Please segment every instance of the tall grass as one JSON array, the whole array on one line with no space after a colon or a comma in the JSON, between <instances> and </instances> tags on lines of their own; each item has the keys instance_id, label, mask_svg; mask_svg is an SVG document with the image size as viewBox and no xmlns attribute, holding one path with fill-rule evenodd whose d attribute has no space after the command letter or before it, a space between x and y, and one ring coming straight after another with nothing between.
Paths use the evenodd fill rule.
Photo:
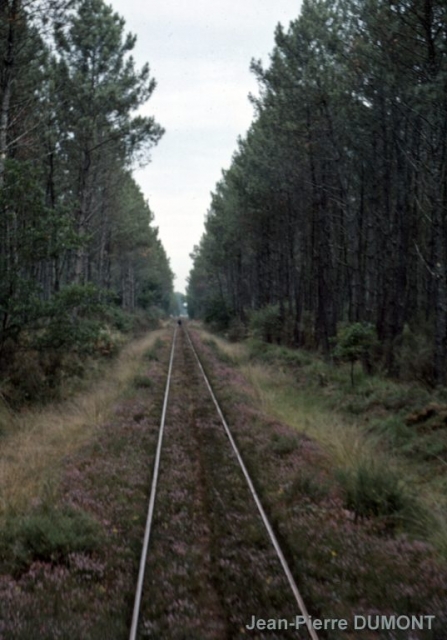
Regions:
<instances>
[{"instance_id":1,"label":"tall grass","mask_svg":"<svg viewBox=\"0 0 447 640\"><path fill-rule=\"evenodd\" d=\"M248 352L245 344L238 342L231 342L215 334L213 334L201 328L196 328L202 339L219 354L233 364L238 364L247 360L248 358Z\"/></svg>"},{"instance_id":2,"label":"tall grass","mask_svg":"<svg viewBox=\"0 0 447 640\"><path fill-rule=\"evenodd\" d=\"M351 468L357 465L359 461L368 459L374 451L375 456L379 455L377 448L377 439L364 433L353 423L346 422L338 415L327 407L325 400L318 395L297 388L291 375L284 371L273 370L268 366L256 364L244 365L242 371L247 378L256 389L258 399L263 410L289 425L317 440L326 452L330 461L331 466L346 468Z\"/></svg>"},{"instance_id":3,"label":"tall grass","mask_svg":"<svg viewBox=\"0 0 447 640\"><path fill-rule=\"evenodd\" d=\"M343 492L346 508L352 510L356 518L374 516L382 519L393 526L403 527L429 539L443 555L447 558L447 518L442 514L447 503L445 485L436 474L428 473L427 466L411 463L394 447L389 447L386 440L356 419L350 419L331 408L331 404L321 390L299 386L290 372L259 363L242 365L242 371L256 391L257 400L263 411L315 439L325 451L327 468Z\"/></svg>"},{"instance_id":4,"label":"tall grass","mask_svg":"<svg viewBox=\"0 0 447 640\"><path fill-rule=\"evenodd\" d=\"M252 389L258 405L264 412L306 434L319 443L325 453L325 463L328 471L343 493L346 507L352 510L356 517L373 516L427 538L447 559L447 484L443 460L432 456L430 461L409 457L409 446L428 448L420 435L414 433L410 442L402 415L426 404L432 398L425 388L389 380L379 375L367 376L359 366L356 376L356 387L352 389L347 366L333 367L308 352L295 350L259 342L231 343L220 337L199 329L201 336L223 359L239 367ZM447 395L440 392L438 401L447 403ZM375 413L378 406L381 412Z\"/></svg>"},{"instance_id":5,"label":"tall grass","mask_svg":"<svg viewBox=\"0 0 447 640\"><path fill-rule=\"evenodd\" d=\"M163 331L156 331L126 346L118 357L104 369L101 380L93 380L90 387L68 400L41 408L28 409L16 414L0 403L0 431L1 437L0 460L0 515L23 512L33 503L41 501L51 501L57 490L57 480L64 458L74 452L89 440L97 424L106 420L113 410L114 403L137 374L143 355L161 335Z\"/></svg>"}]
</instances>

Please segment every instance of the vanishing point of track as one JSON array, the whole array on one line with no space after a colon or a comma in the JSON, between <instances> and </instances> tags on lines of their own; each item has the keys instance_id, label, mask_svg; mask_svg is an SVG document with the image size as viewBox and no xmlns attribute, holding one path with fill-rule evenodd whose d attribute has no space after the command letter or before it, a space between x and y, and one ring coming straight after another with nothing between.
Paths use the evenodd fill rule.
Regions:
<instances>
[{"instance_id":1,"label":"vanishing point of track","mask_svg":"<svg viewBox=\"0 0 447 640\"><path fill-rule=\"evenodd\" d=\"M186 341L193 355L196 365L207 388L235 457L248 487L250 493L277 557L278 567L278 573L282 569L297 607L298 615L305 617L308 636L313 640L319 640L316 632L311 623L311 619L273 528L268 518L225 418L204 369L185 324L175 327L172 340L167 377L155 456L150 495L139 569L129 640L136 640L138 630L146 568L148 559L149 544L151 537L162 453L163 440L170 393L171 382L173 371L177 337L178 332L182 331L186 337Z\"/></svg>"}]
</instances>

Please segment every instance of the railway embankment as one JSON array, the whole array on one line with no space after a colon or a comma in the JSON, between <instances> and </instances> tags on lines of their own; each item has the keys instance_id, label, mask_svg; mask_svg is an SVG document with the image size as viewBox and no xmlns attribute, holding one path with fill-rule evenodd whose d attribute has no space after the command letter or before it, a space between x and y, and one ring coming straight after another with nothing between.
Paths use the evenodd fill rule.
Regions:
<instances>
[{"instance_id":1,"label":"railway embankment","mask_svg":"<svg viewBox=\"0 0 447 640\"><path fill-rule=\"evenodd\" d=\"M411 638L432 640L443 638L447 597L447 569L438 548L421 532L406 525L400 508L370 502L369 510L350 501L340 474L340 459L317 430L325 431L320 423L312 425L312 415L295 364L290 371L283 362L262 362L194 329L191 335L254 485L320 637L332 640ZM107 400L107 412L57 461L57 474L45 475L47 484L32 499L4 512L1 532L0 637L16 639L66 637L87 639L128 638L172 336L170 328L149 342L134 358L137 365L123 387ZM187 344L180 331L161 455L159 483L146 568L139 631L141 638L307 638L305 625L284 627L300 616L225 434ZM346 429L346 441L354 441L353 425L327 407L327 432ZM289 376L293 377L295 394L305 407L293 411Z\"/></svg>"}]
</instances>

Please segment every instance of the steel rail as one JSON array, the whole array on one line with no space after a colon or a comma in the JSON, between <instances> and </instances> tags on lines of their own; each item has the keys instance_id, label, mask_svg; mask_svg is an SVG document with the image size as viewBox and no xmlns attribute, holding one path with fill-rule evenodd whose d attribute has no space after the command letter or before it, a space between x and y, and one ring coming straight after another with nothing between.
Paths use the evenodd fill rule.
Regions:
<instances>
[{"instance_id":1,"label":"steel rail","mask_svg":"<svg viewBox=\"0 0 447 640\"><path fill-rule=\"evenodd\" d=\"M162 444L168 401L170 385L173 363L177 330L176 325L172 342L168 373L165 391L162 413L159 430L159 434L155 459L147 517L141 556L140 561L138 580L135 596L131 628L129 640L135 640L137 632L145 570L149 542L152 524L156 492L157 488L160 462Z\"/></svg>"},{"instance_id":2,"label":"steel rail","mask_svg":"<svg viewBox=\"0 0 447 640\"><path fill-rule=\"evenodd\" d=\"M312 640L318 640L318 636L313 626L307 609L285 557L258 495L228 425L208 379L188 331L184 327L184 330L208 389L223 425L226 433L246 480L251 493L267 531L273 546L284 571L286 577L305 622L310 636Z\"/></svg>"}]
</instances>

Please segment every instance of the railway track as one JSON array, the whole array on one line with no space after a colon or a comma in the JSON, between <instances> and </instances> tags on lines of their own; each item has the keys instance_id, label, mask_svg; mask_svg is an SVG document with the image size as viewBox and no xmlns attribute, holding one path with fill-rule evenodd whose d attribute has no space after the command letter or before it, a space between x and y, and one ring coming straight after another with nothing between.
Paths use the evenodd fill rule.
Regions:
<instances>
[{"instance_id":1,"label":"railway track","mask_svg":"<svg viewBox=\"0 0 447 640\"><path fill-rule=\"evenodd\" d=\"M183 325L175 328L172 341L143 543L129 640L145 637L173 640L182 638L220 640L232 638L292 638L319 640L286 559L218 402L187 328Z\"/></svg>"}]
</instances>

